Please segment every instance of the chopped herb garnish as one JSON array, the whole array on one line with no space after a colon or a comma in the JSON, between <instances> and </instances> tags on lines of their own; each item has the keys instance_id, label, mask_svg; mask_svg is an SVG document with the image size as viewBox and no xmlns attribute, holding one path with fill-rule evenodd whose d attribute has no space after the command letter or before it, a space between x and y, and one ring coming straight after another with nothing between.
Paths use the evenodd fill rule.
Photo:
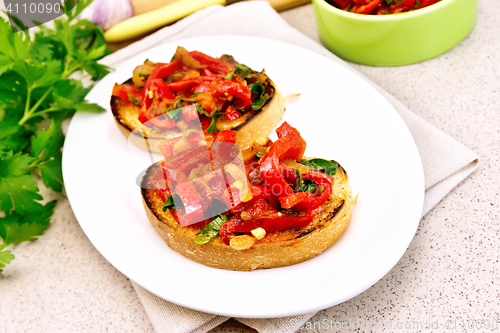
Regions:
<instances>
[{"instance_id":1,"label":"chopped herb garnish","mask_svg":"<svg viewBox=\"0 0 500 333\"><path fill-rule=\"evenodd\" d=\"M132 102L136 105L141 105L141 101L140 101L136 99L129 93L127 93L127 95L131 102Z\"/></svg>"},{"instance_id":2,"label":"chopped herb garnish","mask_svg":"<svg viewBox=\"0 0 500 333\"><path fill-rule=\"evenodd\" d=\"M249 67L245 65L237 63L232 64L236 67L236 73L243 78L247 79L252 77L255 75Z\"/></svg>"},{"instance_id":3,"label":"chopped herb garnish","mask_svg":"<svg viewBox=\"0 0 500 333\"><path fill-rule=\"evenodd\" d=\"M209 242L210 241L218 235L219 233L220 228L224 222L228 221L228 217L224 215L219 215L213 220L204 228L199 232L195 235L199 237L194 241L199 245L202 245Z\"/></svg>"},{"instance_id":4,"label":"chopped herb garnish","mask_svg":"<svg viewBox=\"0 0 500 333\"><path fill-rule=\"evenodd\" d=\"M194 105L199 113L204 115L210 117L209 113L203 109L201 105L198 103L194 103Z\"/></svg>"},{"instance_id":5,"label":"chopped herb garnish","mask_svg":"<svg viewBox=\"0 0 500 333\"><path fill-rule=\"evenodd\" d=\"M210 125L205 132L208 133L213 132L217 133L218 131L216 125L217 120L220 115L225 114L224 112L219 112L221 113L214 113L214 115L212 117L211 123Z\"/></svg>"},{"instance_id":6,"label":"chopped herb garnish","mask_svg":"<svg viewBox=\"0 0 500 333\"><path fill-rule=\"evenodd\" d=\"M177 109L175 110L169 111L166 113L169 117L170 118L173 120L175 119L173 118L176 118L181 110L182 109Z\"/></svg>"},{"instance_id":7,"label":"chopped herb garnish","mask_svg":"<svg viewBox=\"0 0 500 333\"><path fill-rule=\"evenodd\" d=\"M386 4L389 5L394 1L392 0L385 0Z\"/></svg>"},{"instance_id":8,"label":"chopped herb garnish","mask_svg":"<svg viewBox=\"0 0 500 333\"><path fill-rule=\"evenodd\" d=\"M227 80L232 80L234 74L236 70L237 69L234 69L229 72L228 73L224 78Z\"/></svg>"},{"instance_id":9,"label":"chopped herb garnish","mask_svg":"<svg viewBox=\"0 0 500 333\"><path fill-rule=\"evenodd\" d=\"M420 4L420 1L417 0L415 3L414 8L418 8L416 7L420 6L421 2Z\"/></svg>"},{"instance_id":10,"label":"chopped herb garnish","mask_svg":"<svg viewBox=\"0 0 500 333\"><path fill-rule=\"evenodd\" d=\"M167 209L171 209L175 210L175 205L172 197L171 196L166 199L166 200L163 207L162 208L163 212L166 212Z\"/></svg>"},{"instance_id":11,"label":"chopped herb garnish","mask_svg":"<svg viewBox=\"0 0 500 333\"><path fill-rule=\"evenodd\" d=\"M304 160L300 161L300 163L306 166L307 166L313 170L321 171L331 176L335 175L338 169L338 163L332 160L332 161L321 159L312 159L310 160Z\"/></svg>"},{"instance_id":12,"label":"chopped herb garnish","mask_svg":"<svg viewBox=\"0 0 500 333\"><path fill-rule=\"evenodd\" d=\"M184 75L181 73L178 73L170 75L168 79L164 81L167 83L173 82L172 81L174 77L178 77Z\"/></svg>"},{"instance_id":13,"label":"chopped herb garnish","mask_svg":"<svg viewBox=\"0 0 500 333\"><path fill-rule=\"evenodd\" d=\"M256 98L252 104L252 108L253 110L257 110L261 109L269 98L268 96L265 96L265 89L261 82L257 82L255 83L250 85L249 87L252 93L253 97L255 93L256 94Z\"/></svg>"},{"instance_id":14,"label":"chopped herb garnish","mask_svg":"<svg viewBox=\"0 0 500 333\"><path fill-rule=\"evenodd\" d=\"M296 188L294 192L296 193L301 192L308 192L313 193L316 189L315 183L311 180L307 180L303 181L302 176L300 170L296 169L294 169L298 177L298 180Z\"/></svg>"},{"instance_id":15,"label":"chopped herb garnish","mask_svg":"<svg viewBox=\"0 0 500 333\"><path fill-rule=\"evenodd\" d=\"M167 209L176 210L176 208L182 209L183 208L184 208L181 198L176 194L173 194L173 195L167 198L162 208L163 212L166 212ZM175 199L175 203L174 200L174 196L178 196Z\"/></svg>"}]
</instances>

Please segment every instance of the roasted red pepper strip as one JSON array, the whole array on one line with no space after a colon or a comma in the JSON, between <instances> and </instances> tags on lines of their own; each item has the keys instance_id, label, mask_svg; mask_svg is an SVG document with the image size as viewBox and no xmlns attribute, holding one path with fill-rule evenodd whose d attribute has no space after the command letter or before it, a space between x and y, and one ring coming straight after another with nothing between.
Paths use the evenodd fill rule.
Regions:
<instances>
[{"instance_id":1,"label":"roasted red pepper strip","mask_svg":"<svg viewBox=\"0 0 500 333\"><path fill-rule=\"evenodd\" d=\"M230 210L232 214L238 214L252 206L257 200L267 200L269 204L272 208L277 208L278 204L278 198L272 195L271 191L268 187L257 185L252 185L251 188L253 196L252 200L246 203L242 203L235 207ZM261 216L257 218L261 218Z\"/></svg>"},{"instance_id":2,"label":"roasted red pepper strip","mask_svg":"<svg viewBox=\"0 0 500 333\"><path fill-rule=\"evenodd\" d=\"M176 93L185 91L190 89L198 85L211 82L216 81L220 78L216 76L202 76L198 77L195 77L171 83L166 84L172 91L176 92Z\"/></svg>"},{"instance_id":3,"label":"roasted red pepper strip","mask_svg":"<svg viewBox=\"0 0 500 333\"><path fill-rule=\"evenodd\" d=\"M204 220L203 211L203 205L197 192L195 188L191 182L187 181L177 185L175 188L175 192L181 199L184 206L183 215L177 214L178 219L180 226L185 226L193 224L200 222Z\"/></svg>"},{"instance_id":4,"label":"roasted red pepper strip","mask_svg":"<svg viewBox=\"0 0 500 333\"><path fill-rule=\"evenodd\" d=\"M236 144L236 132L229 130L225 130L220 132L215 136L212 144L210 149L212 162L212 166L214 170L222 168L229 163L236 157L239 152L239 148Z\"/></svg>"},{"instance_id":5,"label":"roasted red pepper strip","mask_svg":"<svg viewBox=\"0 0 500 333\"><path fill-rule=\"evenodd\" d=\"M203 148L207 151L207 147L198 147L198 148L179 154L163 161L162 168L166 180L175 188L175 192L181 199L184 209L176 211L177 220L181 226L185 226L197 223L203 220L203 206L200 198L193 184L188 179L185 173L185 170L189 170L198 165L206 162L206 158L204 158L208 153L203 154ZM184 167L179 167L180 164Z\"/></svg>"},{"instance_id":6,"label":"roasted red pepper strip","mask_svg":"<svg viewBox=\"0 0 500 333\"><path fill-rule=\"evenodd\" d=\"M269 150L264 156L260 164L260 170L266 184L277 197L289 196L293 194L293 190L286 180L283 175L283 170L288 168L281 163L285 159L294 159L298 161L302 159L306 147L306 143L302 138L297 130L289 125L286 121L276 130L279 139L273 143Z\"/></svg>"},{"instance_id":7,"label":"roasted red pepper strip","mask_svg":"<svg viewBox=\"0 0 500 333\"><path fill-rule=\"evenodd\" d=\"M181 153L165 159L164 164L166 169L174 170L178 170L186 173L190 172L193 168L197 167L202 164L209 163L210 161L210 157L207 146L200 146L193 149L185 151Z\"/></svg>"},{"instance_id":8,"label":"roasted red pepper strip","mask_svg":"<svg viewBox=\"0 0 500 333\"><path fill-rule=\"evenodd\" d=\"M333 183L333 178L327 174L319 171L312 170L302 175L303 180L312 180L318 185L323 185L324 189L320 196L317 197L319 206L323 205L331 196Z\"/></svg>"},{"instance_id":9,"label":"roasted red pepper strip","mask_svg":"<svg viewBox=\"0 0 500 333\"><path fill-rule=\"evenodd\" d=\"M380 3L384 0L373 0L367 4L359 7L355 10L356 13L361 14L369 14L376 9L376 7L380 5ZM413 0L414 3L415 0Z\"/></svg>"},{"instance_id":10,"label":"roasted red pepper strip","mask_svg":"<svg viewBox=\"0 0 500 333\"><path fill-rule=\"evenodd\" d=\"M188 53L197 61L201 64L206 66L211 72L225 76L227 75L229 71L230 71L236 68L233 65L221 60L213 58L205 54L198 51L192 51Z\"/></svg>"},{"instance_id":11,"label":"roasted red pepper strip","mask_svg":"<svg viewBox=\"0 0 500 333\"><path fill-rule=\"evenodd\" d=\"M123 100L135 105L137 101L140 105L141 104L143 99L142 95L142 91L132 84L124 84L120 85L115 83L111 94L122 99ZM133 101L129 98L132 97L136 102Z\"/></svg>"},{"instance_id":12,"label":"roasted red pepper strip","mask_svg":"<svg viewBox=\"0 0 500 333\"><path fill-rule=\"evenodd\" d=\"M154 79L148 79L145 90L144 90L142 107L141 108L141 112L139 116L139 120L143 123L145 123L150 120L157 127L165 129L169 129L175 127L176 123L168 117L163 117L159 119L153 119L157 116L150 112L150 108L153 100L156 98L158 103L163 99L172 100L172 103L175 98L174 94L164 81L161 79L158 78ZM152 94L153 98L149 98Z\"/></svg>"},{"instance_id":13,"label":"roasted red pepper strip","mask_svg":"<svg viewBox=\"0 0 500 333\"><path fill-rule=\"evenodd\" d=\"M241 113L236 110L233 106L229 105L226 109L226 113L225 115L227 120L233 120L238 118L241 117Z\"/></svg>"},{"instance_id":14,"label":"roasted red pepper strip","mask_svg":"<svg viewBox=\"0 0 500 333\"><path fill-rule=\"evenodd\" d=\"M164 64L164 63L161 64L153 70L153 71L149 76L147 81L158 78L163 79L168 79L168 77L176 72L182 68L182 63L178 60L173 60L172 62Z\"/></svg>"},{"instance_id":15,"label":"roasted red pepper strip","mask_svg":"<svg viewBox=\"0 0 500 333\"><path fill-rule=\"evenodd\" d=\"M171 195L170 191L167 185L165 180L166 178L163 168L156 174L156 176L152 178L148 184L148 189L155 189L156 193L159 195L163 202Z\"/></svg>"},{"instance_id":16,"label":"roasted red pepper strip","mask_svg":"<svg viewBox=\"0 0 500 333\"><path fill-rule=\"evenodd\" d=\"M216 77L217 75L213 73L209 70L205 68L203 70L203 75L205 76L209 76Z\"/></svg>"},{"instance_id":17,"label":"roasted red pepper strip","mask_svg":"<svg viewBox=\"0 0 500 333\"><path fill-rule=\"evenodd\" d=\"M253 196L253 200L257 200L262 199L268 200L269 205L274 208L277 208L278 204L278 199L273 195L272 195L271 191L268 187L257 185L252 185L251 188Z\"/></svg>"},{"instance_id":18,"label":"roasted red pepper strip","mask_svg":"<svg viewBox=\"0 0 500 333\"><path fill-rule=\"evenodd\" d=\"M232 219L222 225L219 232L221 239L224 243L229 244L230 236L236 233L245 233L260 227L268 232L285 230L290 229L300 229L309 224L317 213L319 208L318 201L315 196L308 192L302 192L302 206L307 208L302 216L289 216L279 212L273 208L263 199L252 201L241 205L242 210L251 215L251 219L245 221L235 215Z\"/></svg>"},{"instance_id":19,"label":"roasted red pepper strip","mask_svg":"<svg viewBox=\"0 0 500 333\"><path fill-rule=\"evenodd\" d=\"M421 4L418 7L417 5L417 9L426 7L438 2L439 1L441 0L422 0Z\"/></svg>"}]
</instances>

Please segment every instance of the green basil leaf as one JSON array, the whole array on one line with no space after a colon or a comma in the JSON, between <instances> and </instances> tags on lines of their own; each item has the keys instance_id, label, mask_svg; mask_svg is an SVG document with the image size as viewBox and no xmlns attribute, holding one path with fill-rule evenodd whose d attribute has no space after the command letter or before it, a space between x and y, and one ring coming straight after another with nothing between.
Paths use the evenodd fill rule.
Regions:
<instances>
[{"instance_id":1,"label":"green basil leaf","mask_svg":"<svg viewBox=\"0 0 500 333\"><path fill-rule=\"evenodd\" d=\"M339 166L337 162L332 160L332 161L321 159L312 159L310 160L302 160L300 163L306 166L307 166L313 170L321 171L331 176L335 175L337 171Z\"/></svg>"},{"instance_id":2,"label":"green basil leaf","mask_svg":"<svg viewBox=\"0 0 500 333\"><path fill-rule=\"evenodd\" d=\"M224 215L219 215L213 220L204 228L199 232L195 235L199 237L194 241L199 245L202 245L209 242L219 234L220 227L227 221L228 221L228 217Z\"/></svg>"}]
</instances>

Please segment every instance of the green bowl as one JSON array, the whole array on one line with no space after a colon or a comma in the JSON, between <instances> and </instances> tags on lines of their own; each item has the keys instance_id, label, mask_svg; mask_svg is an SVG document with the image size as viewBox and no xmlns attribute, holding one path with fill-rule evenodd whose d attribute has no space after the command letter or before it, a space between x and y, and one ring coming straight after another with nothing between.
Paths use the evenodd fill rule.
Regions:
<instances>
[{"instance_id":1,"label":"green bowl","mask_svg":"<svg viewBox=\"0 0 500 333\"><path fill-rule=\"evenodd\" d=\"M366 15L350 13L339 9L329 4L324 0L312 0L320 37L325 46L340 57L350 61L362 64L378 66L392 66L405 65L420 62L437 56L444 53L452 48L465 38L474 25L477 14L478 0L443 0L428 7L404 13L385 15Z\"/></svg>"}]
</instances>

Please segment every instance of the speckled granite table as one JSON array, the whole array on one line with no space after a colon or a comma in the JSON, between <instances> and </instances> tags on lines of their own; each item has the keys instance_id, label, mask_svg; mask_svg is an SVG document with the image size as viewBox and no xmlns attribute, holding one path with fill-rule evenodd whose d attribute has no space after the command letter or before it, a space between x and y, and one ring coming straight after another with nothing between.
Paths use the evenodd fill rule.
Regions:
<instances>
[{"instance_id":1,"label":"speckled granite table","mask_svg":"<svg viewBox=\"0 0 500 333\"><path fill-rule=\"evenodd\" d=\"M422 220L416 235L408 250L397 265L381 280L365 292L327 312L321 311L309 321L313 323L327 319L333 323L355 321L359 319L375 322L423 322L425 328L429 322L439 322L440 329L434 331L474 331L461 326L471 319L500 319L500 100L500 8L496 0L479 0L479 12L477 24L471 34L457 47L440 57L415 65L392 68L380 68L352 65L358 70L398 98L416 113L473 150L482 157L478 170L456 188ZM0 332L153 332L151 325L128 279L111 266L94 248L79 226L66 199L61 196L51 226L40 240L31 244L22 244L13 249L17 258L0 276ZM283 18L300 31L319 42L311 4L282 13ZM448 319L457 321L447 329L443 326ZM214 332L228 331L228 328L216 328Z\"/></svg>"}]
</instances>

